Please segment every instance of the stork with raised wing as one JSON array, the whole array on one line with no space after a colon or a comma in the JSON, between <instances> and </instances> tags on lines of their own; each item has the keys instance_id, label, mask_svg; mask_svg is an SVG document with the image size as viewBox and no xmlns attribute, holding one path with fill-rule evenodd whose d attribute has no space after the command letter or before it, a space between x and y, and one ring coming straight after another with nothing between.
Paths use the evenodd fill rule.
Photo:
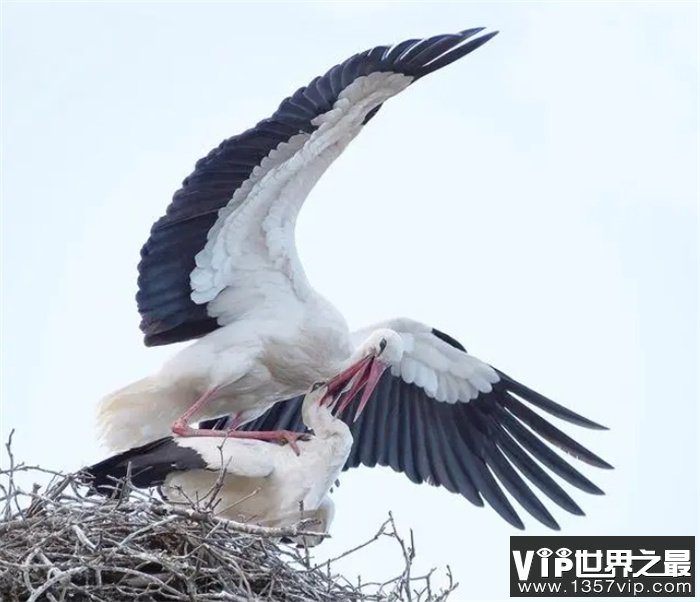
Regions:
<instances>
[{"instance_id":1,"label":"stork with raised wing","mask_svg":"<svg viewBox=\"0 0 700 602\"><path fill-rule=\"evenodd\" d=\"M192 422L227 415L229 437L284 440L295 446L301 429L299 401L276 403L303 394L313 382L330 380L330 392L359 407L372 394L377 399L353 426L355 441L349 464L388 464L414 480L440 484L482 506L485 498L509 523L523 525L493 475L539 520L556 528L556 523L513 466L558 504L575 514L582 511L534 459L582 489L596 494L601 491L547 446L537 435L595 466L610 466L533 412L528 403L567 421L591 428L603 428L549 400L467 353L455 339L433 328L408 319L396 319L352 335L342 315L309 284L295 248L295 221L307 194L326 169L387 101L416 81L472 52L494 36L480 28L387 46L379 46L350 57L287 98L272 116L244 133L226 140L197 163L142 248L137 299L146 345L162 345L197 339L167 362L159 372L110 395L99 406L99 422L103 439L112 450L126 449L174 433L181 436L222 435L220 430L193 428Z\"/></svg>"}]
</instances>

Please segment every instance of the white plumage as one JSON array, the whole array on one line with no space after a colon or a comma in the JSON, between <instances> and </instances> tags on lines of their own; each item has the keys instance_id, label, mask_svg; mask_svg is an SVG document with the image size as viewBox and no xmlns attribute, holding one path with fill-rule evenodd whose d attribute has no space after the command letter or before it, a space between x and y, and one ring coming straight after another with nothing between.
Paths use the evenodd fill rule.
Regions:
<instances>
[{"instance_id":1,"label":"white plumage","mask_svg":"<svg viewBox=\"0 0 700 602\"><path fill-rule=\"evenodd\" d=\"M93 488L109 493L128 472L137 487L161 486L161 491L170 502L191 507L193 502L213 508L216 514L227 519L270 527L285 527L309 518L318 521L309 530L327 532L334 514L334 505L328 494L340 473L351 450L352 438L348 425L332 416L330 406L321 404L327 389L319 383L305 396L302 408L304 422L315 434L298 443L301 453L297 455L290 447L256 440L218 439L207 437L166 438L108 459L85 470L92 478ZM318 543L318 538L306 538L306 545Z\"/></svg>"},{"instance_id":2,"label":"white plumage","mask_svg":"<svg viewBox=\"0 0 700 602\"><path fill-rule=\"evenodd\" d=\"M218 328L178 353L157 374L108 396L100 405L98 422L103 440L111 450L125 449L168 434L172 424L185 415L174 430L179 434L192 433L185 423L225 415L232 415L239 425L263 414L274 402L301 394L314 381L325 380L346 369L353 349L345 320L333 306L310 286L298 257L294 239L294 229L298 213L311 188L363 127L369 113L411 84L417 76L390 70L391 62L385 69L359 74L338 92L329 110L310 116L311 132L296 133L287 140L272 147L217 210L215 221L206 231L206 242L194 257L195 265L189 274L188 302L205 307L208 316L216 320ZM189 235L188 225L199 216L199 208L191 197L189 211L178 222L167 221L170 249L177 249L177 237L168 230L184 228L182 235ZM433 396L437 393L437 377L428 370L420 370L410 357L403 369L424 383ZM160 274L160 266L151 269L146 255L140 267L142 287L152 272ZM475 32L471 31L451 45L468 40ZM151 239L161 234L156 223ZM198 401L202 402L195 411L185 414Z\"/></svg>"},{"instance_id":3,"label":"white plumage","mask_svg":"<svg viewBox=\"0 0 700 602\"><path fill-rule=\"evenodd\" d=\"M390 365L392 374L401 377L405 382L414 384L424 390L427 396L438 401L452 403L474 399L480 393L489 393L492 389L492 384L498 382L499 378L496 372L491 366L436 337L431 327L407 318L401 318L379 323L352 334L352 340L359 344L363 337L382 329L387 329L397 333L402 338L404 351L399 361Z\"/></svg>"},{"instance_id":4,"label":"white plumage","mask_svg":"<svg viewBox=\"0 0 700 602\"><path fill-rule=\"evenodd\" d=\"M407 319L395 319L352 334L340 312L309 285L294 243L295 220L310 190L332 162L377 113L383 103L419 79L467 55L494 36L476 29L373 48L350 57L283 101L273 115L242 134L228 139L198 162L161 219L156 222L142 252L137 299L147 346L198 339L175 355L159 372L106 397L100 404L98 420L103 442L112 450L126 449L174 433L183 436L221 436L221 431L192 428L194 422L228 415L228 437L286 440L294 446L301 424L297 399L313 382L330 380L331 393L357 405L346 417L349 423L376 388L372 408L352 426L355 443L347 465L386 463L415 481L438 483L480 505L488 501L505 519L519 527L523 525L493 475L538 519L554 528L556 523L511 465L515 466L557 503L573 513L581 510L531 458L529 453L574 485L591 492L600 491L554 452L534 441L521 424L564 450L600 467L609 465L532 412L523 401L576 424L594 428L601 427L538 394L471 355L455 339L429 326Z\"/></svg>"}]
</instances>

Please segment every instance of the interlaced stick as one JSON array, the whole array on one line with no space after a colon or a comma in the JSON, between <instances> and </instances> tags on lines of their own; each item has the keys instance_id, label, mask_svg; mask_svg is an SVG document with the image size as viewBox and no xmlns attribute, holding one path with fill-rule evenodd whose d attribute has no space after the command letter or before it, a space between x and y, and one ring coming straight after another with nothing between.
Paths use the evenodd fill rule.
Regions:
<instances>
[{"instance_id":1,"label":"interlaced stick","mask_svg":"<svg viewBox=\"0 0 700 602\"><path fill-rule=\"evenodd\" d=\"M438 591L430 583L432 573L415 578L410 571L415 554L412 536L406 545L390 516L373 538L333 560L315 564L312 550L279 543L281 537L303 542L305 537L324 537L313 530L314 519L304 519L300 508L300 521L288 527L270 528L216 518L208 499L199 504L172 506L163 502L155 493L122 486L114 499L90 494L77 475L64 475L35 466L27 466L15 461L8 441L9 468L0 468L0 601L57 602L71 600L106 602L115 600L147 602L166 600L196 602L232 601L236 602L271 601L360 602L364 601L411 602L443 602L457 586L447 570L447 585ZM400 574L384 582L352 583L335 570L335 561L360 552L380 537L396 540L405 564ZM26 484L49 481L45 487Z\"/></svg>"}]
</instances>

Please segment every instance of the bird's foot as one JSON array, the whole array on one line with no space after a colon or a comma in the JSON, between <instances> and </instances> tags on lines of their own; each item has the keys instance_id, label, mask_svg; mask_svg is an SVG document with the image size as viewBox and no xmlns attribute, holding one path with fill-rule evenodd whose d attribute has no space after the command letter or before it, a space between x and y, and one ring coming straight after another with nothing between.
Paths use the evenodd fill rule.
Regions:
<instances>
[{"instance_id":1,"label":"bird's foot","mask_svg":"<svg viewBox=\"0 0 700 602\"><path fill-rule=\"evenodd\" d=\"M190 432L196 430L183 423L178 421L172 424L171 429L173 435L184 437L188 436L192 436Z\"/></svg>"},{"instance_id":2,"label":"bird's foot","mask_svg":"<svg viewBox=\"0 0 700 602\"><path fill-rule=\"evenodd\" d=\"M236 437L243 433L247 434L251 438L268 441L275 441L282 445L288 444L297 456L301 455L297 441L306 441L310 439L309 433L302 433L286 430L277 430L275 431L237 431L230 435Z\"/></svg>"},{"instance_id":3,"label":"bird's foot","mask_svg":"<svg viewBox=\"0 0 700 602\"><path fill-rule=\"evenodd\" d=\"M248 439L277 442L282 445L287 444L292 448L296 455L300 455L300 450L297 441L306 441L310 439L310 434L286 430L264 431L243 431L230 429L226 430L202 429L193 428L186 424L176 420L171 427L173 434L182 437L210 437Z\"/></svg>"},{"instance_id":4,"label":"bird's foot","mask_svg":"<svg viewBox=\"0 0 700 602\"><path fill-rule=\"evenodd\" d=\"M225 437L228 435L228 431L215 429L204 429L194 428L183 422L177 421L171 425L171 429L172 433L177 436L184 437L204 436L213 437Z\"/></svg>"}]
</instances>

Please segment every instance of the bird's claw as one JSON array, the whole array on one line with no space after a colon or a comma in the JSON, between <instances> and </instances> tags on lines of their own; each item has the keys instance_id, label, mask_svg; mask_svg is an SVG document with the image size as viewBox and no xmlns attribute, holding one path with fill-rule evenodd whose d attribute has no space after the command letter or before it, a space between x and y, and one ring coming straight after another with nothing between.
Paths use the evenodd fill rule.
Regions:
<instances>
[{"instance_id":1,"label":"bird's claw","mask_svg":"<svg viewBox=\"0 0 700 602\"><path fill-rule=\"evenodd\" d=\"M297 456L300 456L300 451L297 441L306 441L310 440L310 435L307 433L302 433L291 431L278 431L278 442L282 445L288 444Z\"/></svg>"}]
</instances>

